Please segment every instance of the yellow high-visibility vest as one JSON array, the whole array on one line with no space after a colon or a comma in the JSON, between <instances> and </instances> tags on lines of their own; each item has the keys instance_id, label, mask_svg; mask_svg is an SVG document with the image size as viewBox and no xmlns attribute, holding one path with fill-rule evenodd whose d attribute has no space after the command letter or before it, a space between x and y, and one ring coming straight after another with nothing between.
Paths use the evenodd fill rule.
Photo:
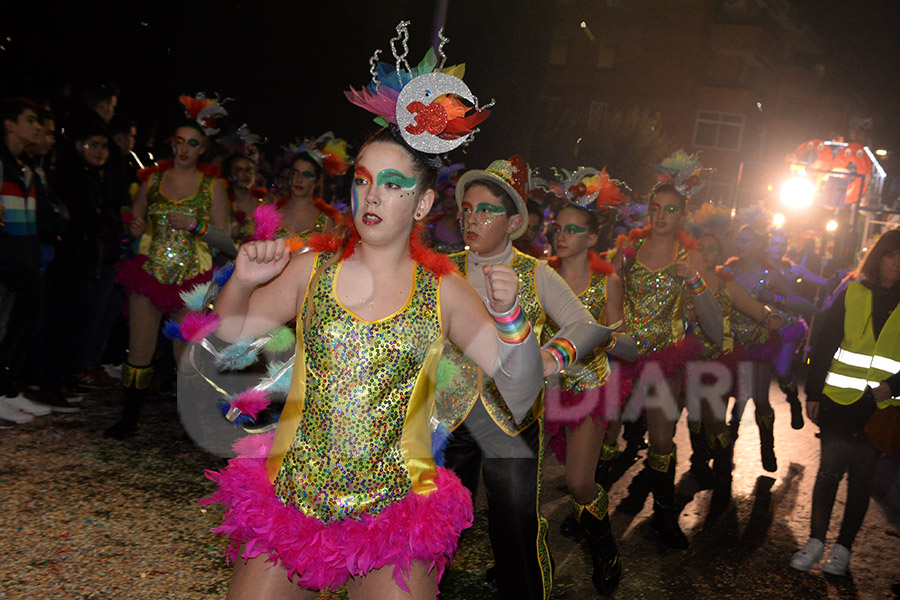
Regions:
<instances>
[{"instance_id":1,"label":"yellow high-visibility vest","mask_svg":"<svg viewBox=\"0 0 900 600\"><path fill-rule=\"evenodd\" d=\"M823 393L837 404L849 405L861 398L867 386L875 389L884 380L900 371L900 310L896 310L889 316L876 341L872 320L872 291L856 281L849 283L845 297L844 335L840 346L833 356L825 381ZM900 406L900 398L894 397L877 404L880 409L892 404Z\"/></svg>"}]
</instances>

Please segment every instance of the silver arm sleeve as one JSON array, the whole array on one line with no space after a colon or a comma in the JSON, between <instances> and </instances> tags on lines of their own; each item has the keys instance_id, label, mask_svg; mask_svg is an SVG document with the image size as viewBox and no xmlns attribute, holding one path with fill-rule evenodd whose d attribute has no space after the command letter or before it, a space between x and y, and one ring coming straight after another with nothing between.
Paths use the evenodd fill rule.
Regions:
<instances>
[{"instance_id":1,"label":"silver arm sleeve","mask_svg":"<svg viewBox=\"0 0 900 600\"><path fill-rule=\"evenodd\" d=\"M634 340L630 335L622 333L616 333L616 341L613 347L607 351L609 354L629 362L634 362L638 356L638 348Z\"/></svg>"},{"instance_id":2,"label":"silver arm sleeve","mask_svg":"<svg viewBox=\"0 0 900 600\"><path fill-rule=\"evenodd\" d=\"M498 354L494 364L494 370L492 377L499 391L517 423L521 421L528 413L539 393L543 384L542 358L537 340L532 331L524 342L517 344L507 344L498 338Z\"/></svg>"},{"instance_id":3,"label":"silver arm sleeve","mask_svg":"<svg viewBox=\"0 0 900 600\"><path fill-rule=\"evenodd\" d=\"M228 232L221 228L209 224L206 234L201 237L208 245L218 250L222 253L233 258L237 256L237 248Z\"/></svg>"},{"instance_id":4,"label":"silver arm sleeve","mask_svg":"<svg viewBox=\"0 0 900 600\"><path fill-rule=\"evenodd\" d=\"M697 313L698 320L703 330L709 338L721 348L723 344L724 332L724 326L723 319L714 295L712 290L708 286L702 293L692 296L692 300Z\"/></svg>"}]
</instances>

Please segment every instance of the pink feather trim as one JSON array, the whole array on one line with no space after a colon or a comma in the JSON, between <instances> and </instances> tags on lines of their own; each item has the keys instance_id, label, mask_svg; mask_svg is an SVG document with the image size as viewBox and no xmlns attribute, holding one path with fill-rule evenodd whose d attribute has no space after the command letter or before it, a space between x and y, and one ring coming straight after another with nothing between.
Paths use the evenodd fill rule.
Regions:
<instances>
[{"instance_id":1,"label":"pink feather trim","mask_svg":"<svg viewBox=\"0 0 900 600\"><path fill-rule=\"evenodd\" d=\"M281 213L275 205L271 204L262 204L255 209L253 216L255 223L255 228L251 240L270 240L275 238L278 230L282 224L282 220Z\"/></svg>"},{"instance_id":2,"label":"pink feather trim","mask_svg":"<svg viewBox=\"0 0 900 600\"><path fill-rule=\"evenodd\" d=\"M231 403L231 407L239 409L241 413L249 416L254 419L263 410L269 406L270 402L269 396L266 392L251 388L237 395Z\"/></svg>"},{"instance_id":3,"label":"pink feather trim","mask_svg":"<svg viewBox=\"0 0 900 600\"><path fill-rule=\"evenodd\" d=\"M604 428L608 425L608 417L614 418L620 413L622 404L618 386L612 381L608 380L610 384L577 393L562 389L551 387L545 391L545 430L549 436L549 446L560 462L565 462L566 454L566 429L574 430L590 417Z\"/></svg>"},{"instance_id":4,"label":"pink feather trim","mask_svg":"<svg viewBox=\"0 0 900 600\"><path fill-rule=\"evenodd\" d=\"M195 285L212 280L213 270L211 269L179 284L162 284L143 268L148 259L146 255L138 254L131 259L120 262L116 266L116 282L124 288L128 293L137 293L148 297L157 309L167 314L177 313L184 305L183 301L180 296L181 292L193 289Z\"/></svg>"},{"instance_id":5,"label":"pink feather trim","mask_svg":"<svg viewBox=\"0 0 900 600\"><path fill-rule=\"evenodd\" d=\"M220 322L218 315L214 314L204 314L191 312L185 315L180 324L180 331L183 339L189 342L198 343L208 336L216 331Z\"/></svg>"},{"instance_id":6,"label":"pink feather trim","mask_svg":"<svg viewBox=\"0 0 900 600\"><path fill-rule=\"evenodd\" d=\"M264 449L270 446L273 433L238 441L234 449L246 453L231 460L222 472L207 471L207 477L218 484L218 489L210 498L199 500L202 505L218 502L225 506L224 523L213 531L231 538L228 551L229 560L248 559L267 554L272 562L285 569L299 586L314 590L340 588L348 579L393 564L395 580L401 588L408 590L407 582L410 566L415 562L424 563L436 571L438 583L455 553L460 532L472 524L473 516L471 495L451 471L438 467L435 482L437 490L426 496L410 492L375 516L368 515L327 524L284 504L276 497L265 467Z\"/></svg>"}]
</instances>

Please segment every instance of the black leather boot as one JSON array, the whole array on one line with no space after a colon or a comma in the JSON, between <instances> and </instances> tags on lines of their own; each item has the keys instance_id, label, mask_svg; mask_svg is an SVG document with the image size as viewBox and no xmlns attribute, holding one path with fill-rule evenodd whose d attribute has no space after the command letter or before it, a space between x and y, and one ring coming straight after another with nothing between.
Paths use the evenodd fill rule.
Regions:
<instances>
[{"instance_id":1,"label":"black leather boot","mask_svg":"<svg viewBox=\"0 0 900 600\"><path fill-rule=\"evenodd\" d=\"M577 512L577 518L587 534L587 538L590 548L593 568L592 581L594 586L601 595L612 595L618 587L622 574L621 561L611 529L610 522L607 512L608 500L605 490L600 488L597 498L587 505L582 505L572 502ZM597 516L602 513L602 517Z\"/></svg>"},{"instance_id":2,"label":"black leather boot","mask_svg":"<svg viewBox=\"0 0 900 600\"><path fill-rule=\"evenodd\" d=\"M146 392L153 379L153 366L135 367L125 362L122 367L123 403L122 412L118 421L104 431L104 436L116 439L124 439L134 434Z\"/></svg>"},{"instance_id":3,"label":"black leather boot","mask_svg":"<svg viewBox=\"0 0 900 600\"><path fill-rule=\"evenodd\" d=\"M679 511L675 503L674 488L674 483L676 460L676 451L674 446L672 452L668 454L662 455L649 451L647 460L652 479L652 488L654 496L654 512L651 525L661 536L663 540L668 546L679 549L684 549L689 546L689 542L678 524Z\"/></svg>"},{"instance_id":4,"label":"black leather boot","mask_svg":"<svg viewBox=\"0 0 900 600\"><path fill-rule=\"evenodd\" d=\"M757 413L755 417L759 430L761 459L763 467L768 472L777 472L777 460L774 451L774 422L775 416L774 411L768 415L761 416Z\"/></svg>"},{"instance_id":5,"label":"black leather boot","mask_svg":"<svg viewBox=\"0 0 900 600\"><path fill-rule=\"evenodd\" d=\"M713 472L714 480L712 502L718 505L727 503L731 498L731 491L733 464L733 451L734 447L731 439L729 430L725 429L719 436L709 436L711 452L713 459Z\"/></svg>"},{"instance_id":6,"label":"black leather boot","mask_svg":"<svg viewBox=\"0 0 900 600\"><path fill-rule=\"evenodd\" d=\"M791 427L796 430L803 429L804 423L803 410L799 398L798 386L792 376L787 383L783 383L779 382L779 387L786 395L786 401L789 403L791 411Z\"/></svg>"},{"instance_id":7,"label":"black leather boot","mask_svg":"<svg viewBox=\"0 0 900 600\"><path fill-rule=\"evenodd\" d=\"M709 465L711 457L710 449L705 432L702 421L697 421L689 420L688 423L692 453L690 459L690 472L702 489L708 489L713 486L714 480L713 472Z\"/></svg>"}]
</instances>

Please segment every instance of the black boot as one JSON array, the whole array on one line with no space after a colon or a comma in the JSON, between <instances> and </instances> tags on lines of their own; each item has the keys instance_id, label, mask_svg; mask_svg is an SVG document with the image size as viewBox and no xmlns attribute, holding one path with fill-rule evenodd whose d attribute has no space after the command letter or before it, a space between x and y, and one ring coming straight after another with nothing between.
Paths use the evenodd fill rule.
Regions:
<instances>
[{"instance_id":1,"label":"black boot","mask_svg":"<svg viewBox=\"0 0 900 600\"><path fill-rule=\"evenodd\" d=\"M756 414L756 421L759 429L761 458L762 464L765 470L769 472L777 472L777 460L774 451L774 422L775 416L774 411L768 415L762 416Z\"/></svg>"},{"instance_id":2,"label":"black boot","mask_svg":"<svg viewBox=\"0 0 900 600\"><path fill-rule=\"evenodd\" d=\"M779 383L779 387L786 395L786 399L790 406L791 412L791 427L796 430L802 429L804 425L804 420L802 407L799 398L798 387L792 376L788 383Z\"/></svg>"},{"instance_id":3,"label":"black boot","mask_svg":"<svg viewBox=\"0 0 900 600\"><path fill-rule=\"evenodd\" d=\"M600 488L598 495L589 505L580 505L573 502L577 512L577 519L586 532L591 554L593 568L592 583L601 595L612 595L618 587L622 574L621 561L611 529L610 522L607 512L608 504L608 499L604 490ZM598 518L597 514L603 514L602 518Z\"/></svg>"},{"instance_id":4,"label":"black boot","mask_svg":"<svg viewBox=\"0 0 900 600\"><path fill-rule=\"evenodd\" d=\"M118 421L104 431L104 436L116 439L124 439L131 436L135 431L146 391L153 379L153 366L141 367L135 367L125 362L122 367L123 405L122 413Z\"/></svg>"},{"instance_id":5,"label":"black boot","mask_svg":"<svg viewBox=\"0 0 900 600\"><path fill-rule=\"evenodd\" d=\"M603 443L601 448L601 452L595 472L595 482L602 486L606 490L610 489L609 474L613 461L619 453L618 447L614 445Z\"/></svg>"},{"instance_id":6,"label":"black boot","mask_svg":"<svg viewBox=\"0 0 900 600\"><path fill-rule=\"evenodd\" d=\"M701 489L708 489L714 485L714 477L713 472L709 465L711 455L710 450L702 421L697 421L689 420L688 423L692 452L690 460L690 472L697 482Z\"/></svg>"},{"instance_id":7,"label":"black boot","mask_svg":"<svg viewBox=\"0 0 900 600\"><path fill-rule=\"evenodd\" d=\"M675 503L674 488L674 482L676 462L676 449L673 445L672 452L664 455L656 454L652 450L648 451L647 462L652 479L652 489L654 497L654 512L651 524L654 530L658 532L668 546L679 549L684 549L689 546L689 542L678 524L679 511Z\"/></svg>"},{"instance_id":8,"label":"black boot","mask_svg":"<svg viewBox=\"0 0 900 600\"><path fill-rule=\"evenodd\" d=\"M727 429L718 435L709 437L713 464L714 484L712 502L716 504L727 503L731 498L731 491L733 464L733 444L730 437L730 431Z\"/></svg>"}]
</instances>

